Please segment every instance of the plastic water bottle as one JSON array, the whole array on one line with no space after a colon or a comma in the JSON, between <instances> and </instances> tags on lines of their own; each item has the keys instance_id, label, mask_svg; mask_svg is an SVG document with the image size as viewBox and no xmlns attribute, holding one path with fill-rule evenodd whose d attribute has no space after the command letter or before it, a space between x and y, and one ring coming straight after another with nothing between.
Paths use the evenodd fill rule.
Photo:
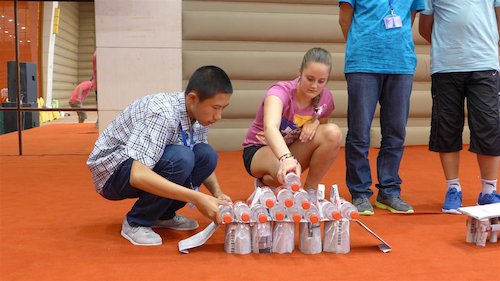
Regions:
<instances>
[{"instance_id":1,"label":"plastic water bottle","mask_svg":"<svg viewBox=\"0 0 500 281\"><path fill-rule=\"evenodd\" d=\"M264 223L268 221L268 214L267 210L264 206L260 204L256 204L250 209L251 221L251 222L255 222Z\"/></svg>"},{"instance_id":2,"label":"plastic water bottle","mask_svg":"<svg viewBox=\"0 0 500 281\"><path fill-rule=\"evenodd\" d=\"M284 181L285 183L285 187L290 190L294 192L296 192L301 188L301 184L300 177L296 174L293 172L289 172L285 177Z\"/></svg>"},{"instance_id":3,"label":"plastic water bottle","mask_svg":"<svg viewBox=\"0 0 500 281\"><path fill-rule=\"evenodd\" d=\"M224 249L226 253L237 254L248 254L252 252L251 245L251 236L250 225L245 223L231 223L226 225Z\"/></svg>"},{"instance_id":4,"label":"plastic water bottle","mask_svg":"<svg viewBox=\"0 0 500 281\"><path fill-rule=\"evenodd\" d=\"M303 216L303 214L304 210L301 208L296 207L298 206L293 206L290 208L286 209L287 215L286 213L286 217L288 221L297 222L297 223L300 222Z\"/></svg>"},{"instance_id":5,"label":"plastic water bottle","mask_svg":"<svg viewBox=\"0 0 500 281\"><path fill-rule=\"evenodd\" d=\"M282 221L285 219L286 213L286 208L281 204L276 204L273 208L269 209L272 220L277 221Z\"/></svg>"},{"instance_id":6,"label":"plastic water bottle","mask_svg":"<svg viewBox=\"0 0 500 281\"><path fill-rule=\"evenodd\" d=\"M294 245L295 241L294 239L295 233L295 223L289 222L279 221L274 223L272 239L272 252L281 254L286 253L292 253L294 249Z\"/></svg>"},{"instance_id":7,"label":"plastic water bottle","mask_svg":"<svg viewBox=\"0 0 500 281\"><path fill-rule=\"evenodd\" d=\"M276 197L273 192L269 187L266 186L261 188L262 190L259 197L259 203L268 208L272 208L275 204L276 200Z\"/></svg>"},{"instance_id":8,"label":"plastic water bottle","mask_svg":"<svg viewBox=\"0 0 500 281\"><path fill-rule=\"evenodd\" d=\"M311 206L310 198L308 193L303 189L301 189L296 192L296 193L293 194L294 204L304 209L305 210L309 209Z\"/></svg>"},{"instance_id":9,"label":"plastic water bottle","mask_svg":"<svg viewBox=\"0 0 500 281\"><path fill-rule=\"evenodd\" d=\"M304 211L304 218L307 222L314 223L318 223L319 221L319 211L317 206L315 205L311 205L310 208Z\"/></svg>"},{"instance_id":10,"label":"plastic water bottle","mask_svg":"<svg viewBox=\"0 0 500 281\"><path fill-rule=\"evenodd\" d=\"M324 224L323 245L323 251L325 252L329 252L333 253L335 250L335 233L336 227L335 220L331 220L333 221L325 221Z\"/></svg>"},{"instance_id":11,"label":"plastic water bottle","mask_svg":"<svg viewBox=\"0 0 500 281\"><path fill-rule=\"evenodd\" d=\"M238 201L234 203L233 208L234 213L234 217L237 222L244 223L248 223L250 220L250 209L246 203L242 201Z\"/></svg>"},{"instance_id":12,"label":"plastic water bottle","mask_svg":"<svg viewBox=\"0 0 500 281\"><path fill-rule=\"evenodd\" d=\"M343 218L345 218L349 220L355 219L359 219L359 213L356 207L351 203L347 201L343 200L341 200L340 209L341 214Z\"/></svg>"},{"instance_id":13,"label":"plastic water bottle","mask_svg":"<svg viewBox=\"0 0 500 281\"><path fill-rule=\"evenodd\" d=\"M318 204L319 214L320 212L320 219L330 221L334 220L338 220L342 217L340 211L336 208L334 204L329 201L325 200L321 200Z\"/></svg>"},{"instance_id":14,"label":"plastic water bottle","mask_svg":"<svg viewBox=\"0 0 500 281\"><path fill-rule=\"evenodd\" d=\"M325 241L328 247L324 247L324 251L328 252L332 252L340 254L345 254L350 252L350 229L349 231L350 224L350 220L343 218L337 221L327 222L332 224L331 226L327 226L327 223L325 223L325 240L329 239L329 242ZM329 229L331 232L327 234L326 231L326 227L331 228L333 225L333 229Z\"/></svg>"},{"instance_id":15,"label":"plastic water bottle","mask_svg":"<svg viewBox=\"0 0 500 281\"><path fill-rule=\"evenodd\" d=\"M305 191L308 193L310 202L317 205L318 203L319 198L318 197L317 190L316 190L312 188L308 189Z\"/></svg>"},{"instance_id":16,"label":"plastic water bottle","mask_svg":"<svg viewBox=\"0 0 500 281\"><path fill-rule=\"evenodd\" d=\"M222 219L222 223L224 224L228 224L232 222L233 222L234 218L233 205L219 205L219 209Z\"/></svg>"},{"instance_id":17,"label":"plastic water bottle","mask_svg":"<svg viewBox=\"0 0 500 281\"><path fill-rule=\"evenodd\" d=\"M276 198L277 196L277 201L283 205L284 206L288 208L292 207L294 204L293 195L292 191L289 190L284 188L282 188L278 190L277 193Z\"/></svg>"},{"instance_id":18,"label":"plastic water bottle","mask_svg":"<svg viewBox=\"0 0 500 281\"><path fill-rule=\"evenodd\" d=\"M252 253L272 253L272 236L271 223L267 221L263 223L258 222L251 225L252 239Z\"/></svg>"},{"instance_id":19,"label":"plastic water bottle","mask_svg":"<svg viewBox=\"0 0 500 281\"><path fill-rule=\"evenodd\" d=\"M316 254L321 253L322 249L321 232L320 223L302 222L299 225L299 249L302 253L309 254Z\"/></svg>"}]
</instances>

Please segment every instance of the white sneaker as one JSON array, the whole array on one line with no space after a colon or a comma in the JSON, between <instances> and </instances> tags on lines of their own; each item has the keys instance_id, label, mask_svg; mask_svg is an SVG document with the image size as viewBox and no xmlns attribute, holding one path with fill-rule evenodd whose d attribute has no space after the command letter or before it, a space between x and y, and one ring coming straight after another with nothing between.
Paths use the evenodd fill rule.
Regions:
<instances>
[{"instance_id":1,"label":"white sneaker","mask_svg":"<svg viewBox=\"0 0 500 281\"><path fill-rule=\"evenodd\" d=\"M192 219L176 214L172 219L166 220L157 220L153 225L153 227L158 227L176 230L179 230L184 231L198 229L199 225L196 220Z\"/></svg>"},{"instance_id":2,"label":"white sneaker","mask_svg":"<svg viewBox=\"0 0 500 281\"><path fill-rule=\"evenodd\" d=\"M134 245L143 246L154 246L162 244L162 238L158 234L153 231L151 227L139 226L130 226L125 216L124 222L123 220L122 226L121 235L130 242Z\"/></svg>"}]
</instances>

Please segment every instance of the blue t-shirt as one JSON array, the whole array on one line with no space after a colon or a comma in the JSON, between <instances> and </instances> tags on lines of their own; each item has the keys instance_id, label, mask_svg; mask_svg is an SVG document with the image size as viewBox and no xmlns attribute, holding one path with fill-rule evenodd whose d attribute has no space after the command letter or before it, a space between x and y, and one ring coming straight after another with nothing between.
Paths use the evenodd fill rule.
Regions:
<instances>
[{"instance_id":1,"label":"blue t-shirt","mask_svg":"<svg viewBox=\"0 0 500 281\"><path fill-rule=\"evenodd\" d=\"M459 72L478 71L495 69L499 70L498 49L498 42L499 38L496 18L495 7L500 7L500 0L427 0L427 9L421 13L434 16L432 35L431 64L431 73L444 72Z\"/></svg>"},{"instance_id":2,"label":"blue t-shirt","mask_svg":"<svg viewBox=\"0 0 500 281\"><path fill-rule=\"evenodd\" d=\"M384 18L391 14L390 4L390 0L341 0L338 2L345 2L350 4L354 8L354 12L349 32L346 47L345 64L344 73L350 73L357 72L391 74L413 74L415 70L417 60L414 51L414 45L412 35L411 11L420 11L425 9L425 0L392 0L395 14L401 17L402 23L402 28L385 29Z\"/></svg>"}]
</instances>

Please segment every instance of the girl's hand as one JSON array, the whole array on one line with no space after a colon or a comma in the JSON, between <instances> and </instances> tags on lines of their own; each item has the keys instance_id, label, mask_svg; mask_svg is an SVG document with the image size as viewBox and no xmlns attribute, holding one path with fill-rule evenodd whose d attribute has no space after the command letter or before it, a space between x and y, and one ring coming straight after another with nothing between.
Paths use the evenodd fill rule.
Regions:
<instances>
[{"instance_id":1,"label":"girl's hand","mask_svg":"<svg viewBox=\"0 0 500 281\"><path fill-rule=\"evenodd\" d=\"M284 179L287 173L289 172L293 172L300 176L301 172L301 167L299 163L295 158L291 157L292 158L286 158L282 160L279 162L279 166L277 174L277 180L282 184L284 184Z\"/></svg>"},{"instance_id":2,"label":"girl's hand","mask_svg":"<svg viewBox=\"0 0 500 281\"><path fill-rule=\"evenodd\" d=\"M299 139L301 142L305 142L309 141L313 139L316 131L320 123L319 120L315 119L311 122L307 122L307 123L303 125L301 133L299 137Z\"/></svg>"}]
</instances>

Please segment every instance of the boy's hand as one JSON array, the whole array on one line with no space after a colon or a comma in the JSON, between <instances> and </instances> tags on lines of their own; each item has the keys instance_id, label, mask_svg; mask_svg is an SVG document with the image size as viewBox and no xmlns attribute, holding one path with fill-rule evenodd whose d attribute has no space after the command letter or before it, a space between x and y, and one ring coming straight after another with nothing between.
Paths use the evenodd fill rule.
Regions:
<instances>
[{"instance_id":1,"label":"boy's hand","mask_svg":"<svg viewBox=\"0 0 500 281\"><path fill-rule=\"evenodd\" d=\"M223 221L222 220L219 210L219 205L226 205L225 201L206 194L200 193L199 194L199 199L194 202L193 203L202 214L210 219L216 223L219 224Z\"/></svg>"},{"instance_id":2,"label":"boy's hand","mask_svg":"<svg viewBox=\"0 0 500 281\"><path fill-rule=\"evenodd\" d=\"M232 201L232 199L227 195L223 193L222 193L215 198L217 198L223 201L227 204L231 203Z\"/></svg>"}]
</instances>

